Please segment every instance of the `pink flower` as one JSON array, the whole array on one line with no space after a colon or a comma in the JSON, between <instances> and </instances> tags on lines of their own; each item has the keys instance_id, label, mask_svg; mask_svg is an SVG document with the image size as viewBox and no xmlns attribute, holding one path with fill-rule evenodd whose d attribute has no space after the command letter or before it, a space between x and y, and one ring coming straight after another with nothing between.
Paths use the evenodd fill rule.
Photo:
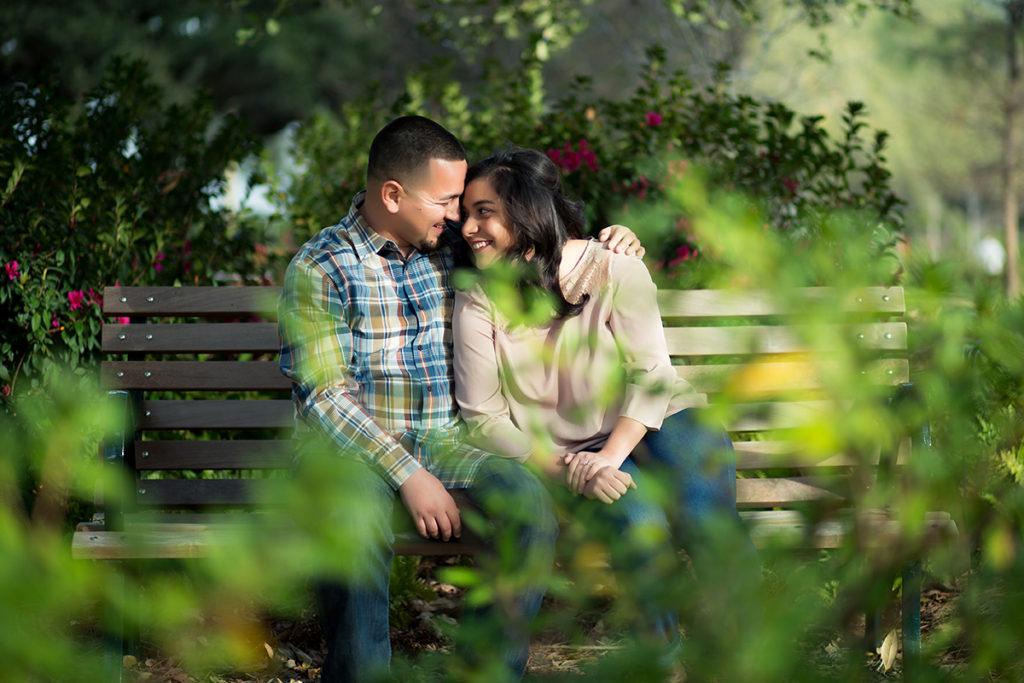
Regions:
<instances>
[{"instance_id":1,"label":"pink flower","mask_svg":"<svg viewBox=\"0 0 1024 683\"><path fill-rule=\"evenodd\" d=\"M2 395L5 396L10 396L12 392L11 385L9 384L5 384L2 389Z\"/></svg>"},{"instance_id":2,"label":"pink flower","mask_svg":"<svg viewBox=\"0 0 1024 683\"><path fill-rule=\"evenodd\" d=\"M791 196L796 194L799 184L796 180L787 177L782 179L783 184Z\"/></svg>"},{"instance_id":3,"label":"pink flower","mask_svg":"<svg viewBox=\"0 0 1024 683\"><path fill-rule=\"evenodd\" d=\"M130 318L128 317L117 317L113 320L117 324L129 324L130 322Z\"/></svg>"},{"instance_id":4,"label":"pink flower","mask_svg":"<svg viewBox=\"0 0 1024 683\"><path fill-rule=\"evenodd\" d=\"M569 142L565 142L562 149L549 148L546 153L549 158L566 172L572 172L577 170L584 164L593 171L600 168L597 164L595 154L585 139L580 139L576 148Z\"/></svg>"},{"instance_id":5,"label":"pink flower","mask_svg":"<svg viewBox=\"0 0 1024 683\"><path fill-rule=\"evenodd\" d=\"M51 322L51 326L55 328L59 328L60 326L58 318L56 314L55 313L52 317Z\"/></svg>"},{"instance_id":6,"label":"pink flower","mask_svg":"<svg viewBox=\"0 0 1024 683\"><path fill-rule=\"evenodd\" d=\"M653 111L648 111L645 116L646 124L649 127L656 127L661 125L663 119L661 115Z\"/></svg>"},{"instance_id":7,"label":"pink flower","mask_svg":"<svg viewBox=\"0 0 1024 683\"><path fill-rule=\"evenodd\" d=\"M16 280L19 275L19 262L15 261L11 261L5 265L5 270L7 275L10 280Z\"/></svg>"},{"instance_id":8,"label":"pink flower","mask_svg":"<svg viewBox=\"0 0 1024 683\"><path fill-rule=\"evenodd\" d=\"M67 295L70 305L71 311L81 307L85 301L85 293L80 290L69 291Z\"/></svg>"},{"instance_id":9,"label":"pink flower","mask_svg":"<svg viewBox=\"0 0 1024 683\"><path fill-rule=\"evenodd\" d=\"M696 259L698 252L697 248L692 248L688 245L685 244L677 248L677 256L668 263L669 268L677 266L683 262Z\"/></svg>"},{"instance_id":10,"label":"pink flower","mask_svg":"<svg viewBox=\"0 0 1024 683\"><path fill-rule=\"evenodd\" d=\"M154 266L154 270L158 273L162 272L162 261L164 260L165 256L163 252L158 252L153 262Z\"/></svg>"},{"instance_id":11,"label":"pink flower","mask_svg":"<svg viewBox=\"0 0 1024 683\"><path fill-rule=\"evenodd\" d=\"M590 149L586 140L582 138L579 143L580 154L585 165L592 170L596 170L600 167L597 166L595 153Z\"/></svg>"}]
</instances>

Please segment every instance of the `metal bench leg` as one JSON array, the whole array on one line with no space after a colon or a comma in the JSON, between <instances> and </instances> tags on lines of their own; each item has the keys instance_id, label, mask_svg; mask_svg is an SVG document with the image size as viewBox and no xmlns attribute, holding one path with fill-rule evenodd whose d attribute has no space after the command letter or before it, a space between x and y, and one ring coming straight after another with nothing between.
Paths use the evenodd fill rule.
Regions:
<instances>
[{"instance_id":1,"label":"metal bench leg","mask_svg":"<svg viewBox=\"0 0 1024 683\"><path fill-rule=\"evenodd\" d=\"M902 582L902 631L904 679L910 681L917 680L921 672L921 620L922 564L920 560L915 560L904 567Z\"/></svg>"},{"instance_id":2,"label":"metal bench leg","mask_svg":"<svg viewBox=\"0 0 1024 683\"><path fill-rule=\"evenodd\" d=\"M869 652L874 652L881 646L882 620L882 615L881 610L877 609L865 613L864 649Z\"/></svg>"},{"instance_id":3,"label":"metal bench leg","mask_svg":"<svg viewBox=\"0 0 1024 683\"><path fill-rule=\"evenodd\" d=\"M125 578L122 572L112 567L106 582L106 596L104 607L103 625L104 629L103 638L104 655L103 674L103 680L107 683L120 683L123 679L123 660L125 648L125 621L122 606L117 605L115 596L125 596Z\"/></svg>"}]
</instances>

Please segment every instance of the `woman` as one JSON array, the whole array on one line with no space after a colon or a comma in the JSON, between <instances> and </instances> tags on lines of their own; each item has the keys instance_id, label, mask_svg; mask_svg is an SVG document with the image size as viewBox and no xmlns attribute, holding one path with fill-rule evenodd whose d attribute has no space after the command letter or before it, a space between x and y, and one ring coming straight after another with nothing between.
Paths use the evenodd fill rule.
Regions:
<instances>
[{"instance_id":1,"label":"woman","mask_svg":"<svg viewBox=\"0 0 1024 683\"><path fill-rule=\"evenodd\" d=\"M572 492L603 502L607 511L589 510L588 523L600 517L611 525L609 532L624 537L640 526L651 525L664 530L664 546L686 548L700 577L720 570L706 550L715 543L706 533L713 518L718 532L722 518L739 534L740 543L731 547L749 565L748 578L760 576L755 553L735 510L735 468L731 442L723 431L706 428L694 413L705 401L670 365L653 282L639 258L615 254L590 241L578 239L583 227L582 205L563 195L560 170L540 151L513 148L472 165L468 172L462 202L463 232L484 286L457 292L453 319L456 397L475 444L508 458L537 459L546 471L562 473ZM537 325L514 324L485 293L489 270L499 263L523 265L532 283L549 294L555 305L550 318ZM669 491L667 513L649 497L632 492L643 470L648 481ZM653 595L646 610L663 636L674 640L674 619L656 611L657 597ZM653 558L625 557L627 563L663 567Z\"/></svg>"}]
</instances>

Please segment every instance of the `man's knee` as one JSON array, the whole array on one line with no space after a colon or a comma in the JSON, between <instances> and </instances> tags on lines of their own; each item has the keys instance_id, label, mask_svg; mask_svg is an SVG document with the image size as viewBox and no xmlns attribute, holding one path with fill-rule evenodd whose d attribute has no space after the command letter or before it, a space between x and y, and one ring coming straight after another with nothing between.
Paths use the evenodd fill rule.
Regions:
<instances>
[{"instance_id":1,"label":"man's knee","mask_svg":"<svg viewBox=\"0 0 1024 683\"><path fill-rule=\"evenodd\" d=\"M474 501L491 521L499 525L515 524L521 526L527 526L552 537L557 534L557 526L552 499L546 487L532 471L517 461L495 457L487 460L482 464L470 492Z\"/></svg>"}]
</instances>

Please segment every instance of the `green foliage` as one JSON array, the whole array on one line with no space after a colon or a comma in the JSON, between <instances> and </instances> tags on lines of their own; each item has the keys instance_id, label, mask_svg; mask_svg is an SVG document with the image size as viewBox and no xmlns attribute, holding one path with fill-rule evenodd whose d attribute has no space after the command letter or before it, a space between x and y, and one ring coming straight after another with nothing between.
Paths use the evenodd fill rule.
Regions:
<instances>
[{"instance_id":1,"label":"green foliage","mask_svg":"<svg viewBox=\"0 0 1024 683\"><path fill-rule=\"evenodd\" d=\"M6 86L0 93L0 258L6 270L0 283L0 377L6 398L16 387L26 392L39 391L44 366L53 362L86 375L98 349L102 287L118 284L206 284L244 279L262 281L265 264L262 232L251 221L215 208L210 202L224 190L226 167L259 149L257 143L237 118L215 115L210 98L200 95L187 104L164 104L161 91L152 85L141 63L116 60L101 85L79 103L61 98L54 78Z\"/></svg>"},{"instance_id":2,"label":"green foliage","mask_svg":"<svg viewBox=\"0 0 1024 683\"><path fill-rule=\"evenodd\" d=\"M600 620L608 647L578 667L594 680L658 680L656 642L626 638L638 620L637 600L652 594L679 609L686 631L679 657L693 680L807 681L864 678L864 654L840 638L860 608L885 606L893 597L893 575L920 549L919 520L925 510L953 511L964 539L976 544L974 571L944 628L925 641L926 659L955 644L972 652L964 680L1020 675L1021 634L1010 627L1023 604L1024 564L1021 560L1024 497L1019 486L1000 474L999 453L1020 447L1013 387L1022 384L1023 302L998 304L965 288L943 265L914 259L907 271L918 396L899 404L879 402L877 392L860 379L861 359L848 340L838 344L830 325L838 298L806 311L810 349L828 348L838 368L826 380L825 395L862 397L841 412L828 410L805 437L860 458L901 433L900 425L932 424L932 448L915 448L899 481L884 481L852 499L859 508L890 507L906 527L898 541L873 553L853 542L817 557L799 553L784 537L760 550L765 577L760 587L748 585L730 559L734 541L724 527L710 537L723 560L710 587L684 571L663 580L607 567L599 561L608 552L628 552L645 538L593 537L568 523L559 542L559 560L537 628L583 645ZM170 567L141 563L125 579L140 601L116 605L160 650L177 656L192 673L250 665L266 636L241 615L261 605L277 613L291 613L309 577L359 575L351 543L331 520L360 515L360 499L336 495L346 474L344 460L328 453L308 461L289 489L291 523L244 526L209 558ZM27 505L0 505L0 542L9 561L2 564L12 619L24 627L1 643L12 680L67 679L66 671L81 671L87 680L100 662L68 624L93 619L94 608L116 583L109 565L68 561L65 544ZM836 258L835 245L811 240L801 259L786 259L792 242L779 232L765 231L754 202L702 188L692 173L665 191L691 218L695 233L722 265L721 281L772 286L781 298L794 286L823 276ZM25 454L28 469L51 473L45 488L60 489L73 439L108 420L94 410L103 403L74 395L38 403L53 413L24 413L34 430L14 429L9 418L0 423L3 451ZM494 681L502 676L494 656L471 660L458 654L437 652L394 665L394 675L425 680ZM499 558L449 569L443 578L468 588L468 601L507 596L520 578L496 571L522 565L522 559L499 549ZM835 227L833 242L849 245L849 254L832 280L839 298L851 287L877 281L877 265L864 258L859 231ZM470 652L489 653L503 641L489 624L471 624L467 613L453 634ZM960 547L941 544L931 555L930 570L945 578L965 569ZM396 586L404 600L421 594L422 585L410 562L396 566ZM19 476L10 458L0 462L0 484L9 492ZM78 464L76 490L90 489L99 473ZM927 662L921 680L949 680L939 666ZM824 664L814 657L838 639L834 657ZM810 521L826 510L809 503L805 514ZM32 643L47 642L47 660ZM62 387L64 378L52 377L47 384Z\"/></svg>"},{"instance_id":3,"label":"green foliage","mask_svg":"<svg viewBox=\"0 0 1024 683\"><path fill-rule=\"evenodd\" d=\"M884 155L886 133L868 131L864 104L851 102L843 116L839 137L829 136L821 117L801 116L781 104L728 93L724 82L699 90L681 73L665 74L661 68L665 52L654 49L633 93L620 101L594 97L590 80L583 79L549 107L537 106L542 85L526 79L511 79L496 62L485 66L484 88L469 93L456 83L448 66L438 64L408 78L405 96L383 108L374 95L346 105L338 114L320 112L297 132L295 150L298 172L275 174L279 207L292 219L300 242L344 213L354 192L363 186L366 141L393 116L409 112L433 116L460 136L472 161L513 144L542 149L563 168L567 191L585 202L589 222L594 230L616 220L630 226L644 238L655 263L675 286L698 286L708 283L701 256L704 250L691 229L690 217L677 211L665 191L674 177L700 166L710 186L736 189L765 216L765 222L798 245L827 237L836 209L861 217L854 239L881 252L894 246L902 226L901 202L892 192ZM526 61L525 73L535 73L536 62Z\"/></svg>"}]
</instances>

